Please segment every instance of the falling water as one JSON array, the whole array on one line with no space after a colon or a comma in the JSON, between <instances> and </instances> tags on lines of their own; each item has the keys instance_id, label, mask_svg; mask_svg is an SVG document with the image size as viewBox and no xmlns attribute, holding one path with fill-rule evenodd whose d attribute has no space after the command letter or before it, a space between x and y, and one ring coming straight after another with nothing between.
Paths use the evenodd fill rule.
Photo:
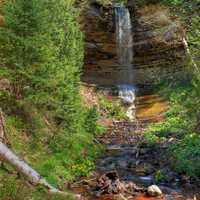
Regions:
<instances>
[{"instance_id":1,"label":"falling water","mask_svg":"<svg viewBox=\"0 0 200 200\"><path fill-rule=\"evenodd\" d=\"M124 103L130 105L127 112L127 116L132 120L135 119L135 89L133 85L134 76L133 71L133 45L132 28L130 14L129 10L126 7L122 6L117 6L114 8L115 12L116 32L116 40L118 53L118 57L120 66L124 68L124 73L121 74L122 83L118 86L119 91L119 95L122 99Z\"/></svg>"},{"instance_id":2,"label":"falling water","mask_svg":"<svg viewBox=\"0 0 200 200\"><path fill-rule=\"evenodd\" d=\"M132 66L133 60L133 54L132 45L133 47L132 29L131 20L129 11L126 7L122 6L117 6L119 7L115 7L115 12L116 32L116 37L118 56L119 62L121 66L125 67L127 72L124 75L123 79L126 83L127 84L131 84L133 80Z\"/></svg>"}]
</instances>

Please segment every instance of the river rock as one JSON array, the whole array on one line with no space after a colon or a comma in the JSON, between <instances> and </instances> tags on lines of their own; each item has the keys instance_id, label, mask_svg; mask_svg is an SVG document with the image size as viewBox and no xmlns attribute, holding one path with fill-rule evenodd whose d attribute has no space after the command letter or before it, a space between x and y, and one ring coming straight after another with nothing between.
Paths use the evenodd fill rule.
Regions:
<instances>
[{"instance_id":1,"label":"river rock","mask_svg":"<svg viewBox=\"0 0 200 200\"><path fill-rule=\"evenodd\" d=\"M149 163L142 163L138 165L137 165L135 169L135 172L140 175L147 175L152 174L155 170L153 166Z\"/></svg>"},{"instance_id":2,"label":"river rock","mask_svg":"<svg viewBox=\"0 0 200 200\"><path fill-rule=\"evenodd\" d=\"M149 148L141 148L139 154L140 152L140 155L148 154L150 150Z\"/></svg>"},{"instance_id":3,"label":"river rock","mask_svg":"<svg viewBox=\"0 0 200 200\"><path fill-rule=\"evenodd\" d=\"M162 192L160 188L156 185L151 185L153 186L149 186L147 190L147 193L148 195L154 197L163 195L162 194Z\"/></svg>"},{"instance_id":4,"label":"river rock","mask_svg":"<svg viewBox=\"0 0 200 200\"><path fill-rule=\"evenodd\" d=\"M122 168L127 168L128 166L128 164L127 160L125 160L119 159L117 162L117 167Z\"/></svg>"}]
</instances>

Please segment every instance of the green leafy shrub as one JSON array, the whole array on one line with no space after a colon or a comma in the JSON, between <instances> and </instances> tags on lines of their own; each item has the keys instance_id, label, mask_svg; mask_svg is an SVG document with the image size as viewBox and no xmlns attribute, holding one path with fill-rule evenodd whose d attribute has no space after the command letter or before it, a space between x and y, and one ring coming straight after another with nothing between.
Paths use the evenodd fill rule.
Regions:
<instances>
[{"instance_id":1,"label":"green leafy shrub","mask_svg":"<svg viewBox=\"0 0 200 200\"><path fill-rule=\"evenodd\" d=\"M0 28L0 55L1 61L0 78L8 79L11 83L12 87L9 91L0 91L0 107L2 107L5 114L7 133L12 149L26 161L52 184L64 189L64 181L74 179L76 175L87 175L93 169L92 164L100 151L99 145L95 144L93 140L94 136L99 128L97 124L97 113L95 109L87 110L82 106L79 93L80 79L80 73L83 62L84 47L83 40L83 36L78 23L79 9L75 7L75 1L51 0L38 1L36 0L18 0L14 1L6 1L2 9L2 12L5 18L5 25ZM31 199L32 190L25 199ZM75 164L77 171L72 168ZM86 166L83 170L80 166ZM87 159L90 163L85 163Z\"/></svg>"},{"instance_id":2,"label":"green leafy shrub","mask_svg":"<svg viewBox=\"0 0 200 200\"><path fill-rule=\"evenodd\" d=\"M86 111L85 118L85 125L86 129L89 133L94 134L97 132L97 125L98 127L97 121L99 118L99 114L96 107L95 106L91 108L90 108Z\"/></svg>"},{"instance_id":3,"label":"green leafy shrub","mask_svg":"<svg viewBox=\"0 0 200 200\"><path fill-rule=\"evenodd\" d=\"M91 108L86 109L85 120L85 127L87 131L88 132L94 135L99 134L105 133L106 131L106 127L105 127L99 123L98 122L99 118L100 120L100 115L98 110L96 106L94 106Z\"/></svg>"},{"instance_id":4,"label":"green leafy shrub","mask_svg":"<svg viewBox=\"0 0 200 200\"><path fill-rule=\"evenodd\" d=\"M155 174L154 176L155 180L157 183L162 181L165 180L166 177L165 176L164 172L160 170L158 170Z\"/></svg>"},{"instance_id":5,"label":"green leafy shrub","mask_svg":"<svg viewBox=\"0 0 200 200\"><path fill-rule=\"evenodd\" d=\"M145 138L145 141L150 144L154 144L163 139L168 138L177 134L181 133L183 138L188 131L193 131L195 128L197 113L195 107L195 106L199 104L199 100L194 92L194 87L190 84L177 84L177 85L173 87L169 87L169 86L165 84L166 85L162 86L160 91L161 95L165 96L169 101L169 110L167 111L165 115L165 119L162 121L157 123L153 123L147 126L146 130L144 134Z\"/></svg>"},{"instance_id":6,"label":"green leafy shrub","mask_svg":"<svg viewBox=\"0 0 200 200\"><path fill-rule=\"evenodd\" d=\"M196 132L196 126L198 111L197 107L199 107L199 98L195 88L192 84L183 84L176 84L175 86L171 87L165 85L164 89L161 90L161 94L169 98L169 105L170 107L167 113L166 112L165 120L161 122L149 125L146 130L144 138L148 145L154 145L159 142L163 140L167 141L166 138L172 138L176 139L173 144L169 144L168 149L169 154L168 155L171 165L177 172L186 174L193 177L199 177L200 157L200 136L194 133L189 135L188 132ZM158 173L158 179L160 179L160 175Z\"/></svg>"},{"instance_id":7,"label":"green leafy shrub","mask_svg":"<svg viewBox=\"0 0 200 200\"><path fill-rule=\"evenodd\" d=\"M176 143L170 146L169 150L171 159L172 162L171 162L175 170L181 173L186 173L187 175L195 177L200 176L199 167L200 169L200 136L194 133L190 134L187 134L183 139Z\"/></svg>"},{"instance_id":8,"label":"green leafy shrub","mask_svg":"<svg viewBox=\"0 0 200 200\"><path fill-rule=\"evenodd\" d=\"M78 176L87 176L91 175L91 172L95 169L95 165L94 164L91 160L85 159L83 162L79 163L76 164L72 166L72 170L75 175Z\"/></svg>"},{"instance_id":9,"label":"green leafy shrub","mask_svg":"<svg viewBox=\"0 0 200 200\"><path fill-rule=\"evenodd\" d=\"M99 98L100 111L101 110L108 115L108 117L114 118L117 119L125 119L127 118L124 110L122 105L120 101L111 101L106 98L107 97L101 96Z\"/></svg>"},{"instance_id":10,"label":"green leafy shrub","mask_svg":"<svg viewBox=\"0 0 200 200\"><path fill-rule=\"evenodd\" d=\"M147 146L154 146L158 141L159 143L160 138L154 133L147 131L144 133L144 141L142 142L146 143Z\"/></svg>"}]
</instances>

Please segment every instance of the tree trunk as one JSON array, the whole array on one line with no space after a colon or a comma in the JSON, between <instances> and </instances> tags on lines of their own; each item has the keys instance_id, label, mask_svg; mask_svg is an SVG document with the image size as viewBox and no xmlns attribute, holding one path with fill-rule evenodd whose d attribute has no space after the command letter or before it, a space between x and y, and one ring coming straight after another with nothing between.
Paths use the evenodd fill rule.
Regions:
<instances>
[{"instance_id":1,"label":"tree trunk","mask_svg":"<svg viewBox=\"0 0 200 200\"><path fill-rule=\"evenodd\" d=\"M0 141L5 141L5 133L4 122L3 113L0 107Z\"/></svg>"},{"instance_id":2,"label":"tree trunk","mask_svg":"<svg viewBox=\"0 0 200 200\"><path fill-rule=\"evenodd\" d=\"M191 63L193 66L196 72L197 71L199 74L199 69L193 58L189 48L189 46L186 38L183 38L183 43L188 56L191 62Z\"/></svg>"},{"instance_id":3,"label":"tree trunk","mask_svg":"<svg viewBox=\"0 0 200 200\"><path fill-rule=\"evenodd\" d=\"M16 168L17 170L18 171L23 174L35 185L39 185L39 184L44 186L48 189L50 193L61 194L67 196L71 196L77 199L77 198L80 199L80 195L77 195L73 193L64 192L59 190L48 183L45 179L46 178L41 177L39 173L22 160L3 143L5 134L2 111L0 109L0 157L2 160L7 162Z\"/></svg>"}]
</instances>

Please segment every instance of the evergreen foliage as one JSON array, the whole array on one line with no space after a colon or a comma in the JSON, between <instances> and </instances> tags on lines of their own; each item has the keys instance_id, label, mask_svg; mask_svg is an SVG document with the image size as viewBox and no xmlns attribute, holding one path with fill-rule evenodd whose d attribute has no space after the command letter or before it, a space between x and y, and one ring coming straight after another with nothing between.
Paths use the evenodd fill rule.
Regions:
<instances>
[{"instance_id":1,"label":"evergreen foliage","mask_svg":"<svg viewBox=\"0 0 200 200\"><path fill-rule=\"evenodd\" d=\"M4 5L2 11L5 18L5 25L0 28L0 56L1 62L0 79L7 79L12 87L7 90L0 90L0 106L6 114L6 125L12 149L18 153L23 153L29 163L53 184L63 186L63 181L67 179L72 179L77 175L88 175L93 168L93 160L98 153L98 148L93 142L93 137L96 131L97 115L89 115L92 111L82 106L79 93L80 77L83 60L83 35L80 30L77 20L79 15L79 9L74 7L75 1L55 0L17 0L13 1L9 0Z\"/></svg>"}]
</instances>

